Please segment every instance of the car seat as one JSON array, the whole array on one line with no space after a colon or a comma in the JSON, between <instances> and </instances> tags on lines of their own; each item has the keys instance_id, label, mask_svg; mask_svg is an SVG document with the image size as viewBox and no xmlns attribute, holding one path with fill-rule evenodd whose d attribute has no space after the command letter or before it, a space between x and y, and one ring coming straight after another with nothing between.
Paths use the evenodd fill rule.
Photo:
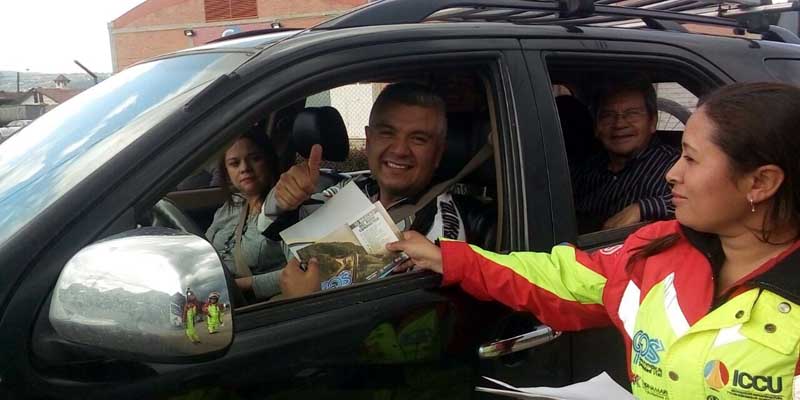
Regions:
<instances>
[{"instance_id":1,"label":"car seat","mask_svg":"<svg viewBox=\"0 0 800 400\"><path fill-rule=\"evenodd\" d=\"M299 112L293 123L291 138L291 148L304 158L308 158L311 148L315 144L321 144L323 148L322 156L323 160L334 162L345 161L349 154L349 139L345 124L338 110L329 106L322 107L308 107ZM333 185L346 178L344 175L327 171L321 171L317 189L321 191Z\"/></svg>"},{"instance_id":2,"label":"car seat","mask_svg":"<svg viewBox=\"0 0 800 400\"><path fill-rule=\"evenodd\" d=\"M453 189L454 199L465 224L468 242L489 249L494 249L496 244L497 209L496 194L496 182L494 161L490 158L474 171L462 179ZM481 116L474 113L466 112L462 113L448 113L448 130L446 138L446 147L434 177L434 181L444 181L452 178L460 172L469 161L485 144L489 136L488 115Z\"/></svg>"},{"instance_id":3,"label":"car seat","mask_svg":"<svg viewBox=\"0 0 800 400\"><path fill-rule=\"evenodd\" d=\"M587 106L575 97L570 95L562 95L556 97L555 101L557 109L568 161L571 169L580 164L589 157L602 151L602 147L600 143L594 136L593 118Z\"/></svg>"}]
</instances>

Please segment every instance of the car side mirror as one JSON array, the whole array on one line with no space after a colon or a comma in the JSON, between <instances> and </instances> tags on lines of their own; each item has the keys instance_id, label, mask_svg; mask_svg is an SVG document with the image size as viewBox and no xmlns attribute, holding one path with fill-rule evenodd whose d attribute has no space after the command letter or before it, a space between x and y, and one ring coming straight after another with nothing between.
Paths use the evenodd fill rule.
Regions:
<instances>
[{"instance_id":1,"label":"car side mirror","mask_svg":"<svg viewBox=\"0 0 800 400\"><path fill-rule=\"evenodd\" d=\"M147 362L189 362L223 353L232 344L233 332L232 307L223 265L214 248L203 238L168 228L150 227L133 230L110 237L81 249L63 268L54 290L48 318L56 332L64 339L113 356Z\"/></svg>"}]
</instances>

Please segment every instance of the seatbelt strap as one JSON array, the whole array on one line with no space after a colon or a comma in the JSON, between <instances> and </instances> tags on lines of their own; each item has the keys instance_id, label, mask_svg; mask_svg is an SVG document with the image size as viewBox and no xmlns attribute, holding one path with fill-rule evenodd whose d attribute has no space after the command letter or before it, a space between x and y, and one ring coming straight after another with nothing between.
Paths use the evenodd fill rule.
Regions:
<instances>
[{"instance_id":1,"label":"seatbelt strap","mask_svg":"<svg viewBox=\"0 0 800 400\"><path fill-rule=\"evenodd\" d=\"M241 210L235 233L235 243L233 253L236 270L234 274L236 278L252 276L252 271L245 261L241 252L241 241L245 224L249 213L249 204L246 200Z\"/></svg>"},{"instance_id":2,"label":"seatbelt strap","mask_svg":"<svg viewBox=\"0 0 800 400\"><path fill-rule=\"evenodd\" d=\"M459 173L452 178L434 185L413 204L405 204L393 207L387 211L392 218L396 223L416 214L420 210L463 178L475 170L493 156L493 150L490 139L469 161L459 172ZM407 228L411 224L406 224Z\"/></svg>"}]
</instances>

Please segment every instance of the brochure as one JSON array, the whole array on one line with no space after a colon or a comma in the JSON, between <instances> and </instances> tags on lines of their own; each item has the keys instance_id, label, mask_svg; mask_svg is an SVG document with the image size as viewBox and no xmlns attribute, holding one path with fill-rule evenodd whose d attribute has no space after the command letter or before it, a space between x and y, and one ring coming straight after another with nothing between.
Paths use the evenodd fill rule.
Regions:
<instances>
[{"instance_id":1,"label":"brochure","mask_svg":"<svg viewBox=\"0 0 800 400\"><path fill-rule=\"evenodd\" d=\"M402 239L401 233L380 202L372 203L361 191L355 183L351 182L341 189L323 205L313 213L296 224L281 232L281 236L293 255L304 264L314 256L319 262L321 281L321 288L325 290L383 277L389 274L399 264L408 258L405 254L388 252L385 248L385 244Z\"/></svg>"},{"instance_id":2,"label":"brochure","mask_svg":"<svg viewBox=\"0 0 800 400\"><path fill-rule=\"evenodd\" d=\"M632 394L615 382L607 373L604 372L588 380L559 388L547 387L518 388L498 380L490 378L484 376L483 378L503 388L499 389L484 387L476 387L476 391L522 399L557 400L583 400L606 399L631 400L635 399Z\"/></svg>"}]
</instances>

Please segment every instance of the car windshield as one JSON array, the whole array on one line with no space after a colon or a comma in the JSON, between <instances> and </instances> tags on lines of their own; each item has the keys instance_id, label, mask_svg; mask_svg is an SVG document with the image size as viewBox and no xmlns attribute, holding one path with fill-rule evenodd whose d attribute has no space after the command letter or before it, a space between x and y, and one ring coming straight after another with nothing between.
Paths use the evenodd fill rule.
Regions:
<instances>
[{"instance_id":1,"label":"car windshield","mask_svg":"<svg viewBox=\"0 0 800 400\"><path fill-rule=\"evenodd\" d=\"M243 52L216 52L185 55L157 60L134 66L117 74L48 112L0 145L0 246L35 217L112 158L166 117L179 108L215 79L242 64L251 54Z\"/></svg>"}]
</instances>

